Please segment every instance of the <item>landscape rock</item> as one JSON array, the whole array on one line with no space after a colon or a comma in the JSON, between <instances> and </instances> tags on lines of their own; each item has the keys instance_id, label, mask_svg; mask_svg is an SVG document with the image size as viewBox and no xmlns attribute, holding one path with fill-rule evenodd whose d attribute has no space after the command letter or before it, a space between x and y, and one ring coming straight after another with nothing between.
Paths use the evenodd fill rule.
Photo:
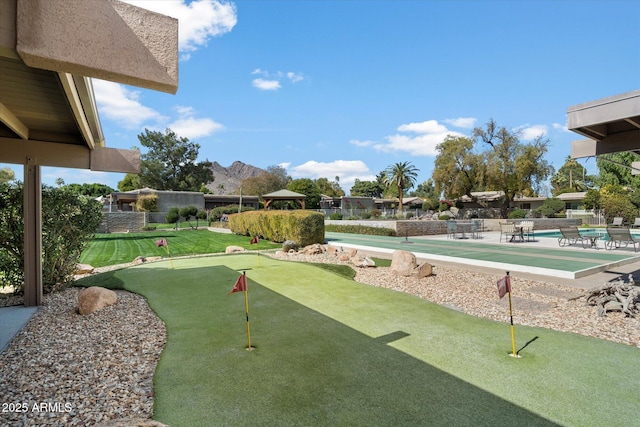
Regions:
<instances>
[{"instance_id":1,"label":"landscape rock","mask_svg":"<svg viewBox=\"0 0 640 427\"><path fill-rule=\"evenodd\" d=\"M245 248L238 246L228 246L227 248L226 246L225 253L228 254L241 252L245 252L246 250Z\"/></svg>"},{"instance_id":2,"label":"landscape rock","mask_svg":"<svg viewBox=\"0 0 640 427\"><path fill-rule=\"evenodd\" d=\"M392 260L391 264L390 269L397 274L403 276L411 276L413 270L417 267L417 263L415 255L410 252L401 250L395 250L392 255Z\"/></svg>"},{"instance_id":3,"label":"landscape rock","mask_svg":"<svg viewBox=\"0 0 640 427\"><path fill-rule=\"evenodd\" d=\"M332 255L337 256L339 249L336 247L332 245L328 245L327 248L327 252Z\"/></svg>"},{"instance_id":4,"label":"landscape rock","mask_svg":"<svg viewBox=\"0 0 640 427\"><path fill-rule=\"evenodd\" d=\"M357 254L357 249L353 248L351 248L350 250L349 248L348 254L350 258L352 258L356 256Z\"/></svg>"},{"instance_id":5,"label":"landscape rock","mask_svg":"<svg viewBox=\"0 0 640 427\"><path fill-rule=\"evenodd\" d=\"M296 251L299 249L299 245L296 241L292 240L286 240L283 244L283 251L286 252L290 252L291 248L292 249Z\"/></svg>"},{"instance_id":6,"label":"landscape rock","mask_svg":"<svg viewBox=\"0 0 640 427\"><path fill-rule=\"evenodd\" d=\"M95 268L90 265L77 263L76 268L75 275L81 275L90 274L92 273L94 269Z\"/></svg>"},{"instance_id":7,"label":"landscape rock","mask_svg":"<svg viewBox=\"0 0 640 427\"><path fill-rule=\"evenodd\" d=\"M412 272L411 276L418 278L416 279L422 279L420 278L431 276L433 271L433 268L431 264L428 263L424 263L414 268Z\"/></svg>"},{"instance_id":8,"label":"landscape rock","mask_svg":"<svg viewBox=\"0 0 640 427\"><path fill-rule=\"evenodd\" d=\"M314 255L321 254L325 252L325 250L324 246L318 243L310 245L309 245L304 248L302 252L306 255Z\"/></svg>"},{"instance_id":9,"label":"landscape rock","mask_svg":"<svg viewBox=\"0 0 640 427\"><path fill-rule=\"evenodd\" d=\"M142 256L137 256L132 262L133 265L138 265L142 264L146 262L146 258Z\"/></svg>"},{"instance_id":10,"label":"landscape rock","mask_svg":"<svg viewBox=\"0 0 640 427\"><path fill-rule=\"evenodd\" d=\"M376 266L375 261L368 257L360 255L359 255L352 258L351 261L352 262L354 266L361 268L374 267Z\"/></svg>"},{"instance_id":11,"label":"landscape rock","mask_svg":"<svg viewBox=\"0 0 640 427\"><path fill-rule=\"evenodd\" d=\"M113 304L117 301L117 296L114 291L101 287L90 287L85 289L78 294L78 310L79 314L84 315L90 314L102 309L103 308Z\"/></svg>"}]
</instances>

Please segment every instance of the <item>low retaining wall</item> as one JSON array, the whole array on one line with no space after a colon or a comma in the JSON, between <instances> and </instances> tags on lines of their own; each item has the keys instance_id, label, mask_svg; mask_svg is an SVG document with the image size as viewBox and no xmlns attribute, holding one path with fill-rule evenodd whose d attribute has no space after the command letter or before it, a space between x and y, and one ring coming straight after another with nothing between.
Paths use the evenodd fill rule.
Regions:
<instances>
[{"instance_id":1,"label":"low retaining wall","mask_svg":"<svg viewBox=\"0 0 640 427\"><path fill-rule=\"evenodd\" d=\"M358 225L394 229L398 237L429 235L436 235L447 234L447 230L446 221L432 220L402 220L392 221L358 220L325 220L325 224L346 225ZM562 226L567 226L574 225L579 226L583 223L581 219L552 218L537 218L533 219L527 218L526 221L533 221L534 225L534 230L544 230L557 229ZM523 219L483 219L483 231L500 231L500 223L519 223Z\"/></svg>"},{"instance_id":2,"label":"low retaining wall","mask_svg":"<svg viewBox=\"0 0 640 427\"><path fill-rule=\"evenodd\" d=\"M103 219L96 233L107 233L130 232L140 232L148 223L147 212L112 212L110 213L103 213Z\"/></svg>"}]
</instances>

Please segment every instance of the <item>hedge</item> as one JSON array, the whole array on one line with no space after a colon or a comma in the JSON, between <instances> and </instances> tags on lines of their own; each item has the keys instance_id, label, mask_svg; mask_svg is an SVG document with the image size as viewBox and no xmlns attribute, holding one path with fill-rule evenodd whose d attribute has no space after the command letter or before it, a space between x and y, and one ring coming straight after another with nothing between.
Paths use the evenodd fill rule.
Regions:
<instances>
[{"instance_id":1,"label":"hedge","mask_svg":"<svg viewBox=\"0 0 640 427\"><path fill-rule=\"evenodd\" d=\"M318 212L302 210L284 211L275 210L271 211L252 211L229 215L229 227L231 231L237 234L251 236L257 236L275 242L283 242L287 240L294 240L302 246L317 243L324 243L325 237L324 215Z\"/></svg>"}]
</instances>

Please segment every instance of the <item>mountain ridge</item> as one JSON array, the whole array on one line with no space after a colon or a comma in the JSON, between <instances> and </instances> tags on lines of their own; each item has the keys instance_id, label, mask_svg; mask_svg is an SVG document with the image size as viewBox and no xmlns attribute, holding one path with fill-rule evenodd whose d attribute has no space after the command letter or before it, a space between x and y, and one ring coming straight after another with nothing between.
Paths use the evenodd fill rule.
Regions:
<instances>
[{"instance_id":1,"label":"mountain ridge","mask_svg":"<svg viewBox=\"0 0 640 427\"><path fill-rule=\"evenodd\" d=\"M237 160L226 168L216 161L214 161L211 170L213 171L214 181L206 186L214 194L218 194L222 195L229 194L236 194L243 180L249 178L258 176L267 171L265 170L245 163Z\"/></svg>"}]
</instances>

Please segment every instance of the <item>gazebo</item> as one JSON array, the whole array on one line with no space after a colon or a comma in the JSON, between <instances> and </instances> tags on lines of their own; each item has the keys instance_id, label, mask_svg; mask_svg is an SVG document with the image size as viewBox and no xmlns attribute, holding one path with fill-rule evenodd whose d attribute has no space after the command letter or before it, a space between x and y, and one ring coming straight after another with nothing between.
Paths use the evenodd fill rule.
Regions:
<instances>
[{"instance_id":1,"label":"gazebo","mask_svg":"<svg viewBox=\"0 0 640 427\"><path fill-rule=\"evenodd\" d=\"M284 189L272 193L264 194L262 197L264 201L264 209L267 210L273 201L295 201L301 205L301 209L305 209L305 201L306 195Z\"/></svg>"}]
</instances>

